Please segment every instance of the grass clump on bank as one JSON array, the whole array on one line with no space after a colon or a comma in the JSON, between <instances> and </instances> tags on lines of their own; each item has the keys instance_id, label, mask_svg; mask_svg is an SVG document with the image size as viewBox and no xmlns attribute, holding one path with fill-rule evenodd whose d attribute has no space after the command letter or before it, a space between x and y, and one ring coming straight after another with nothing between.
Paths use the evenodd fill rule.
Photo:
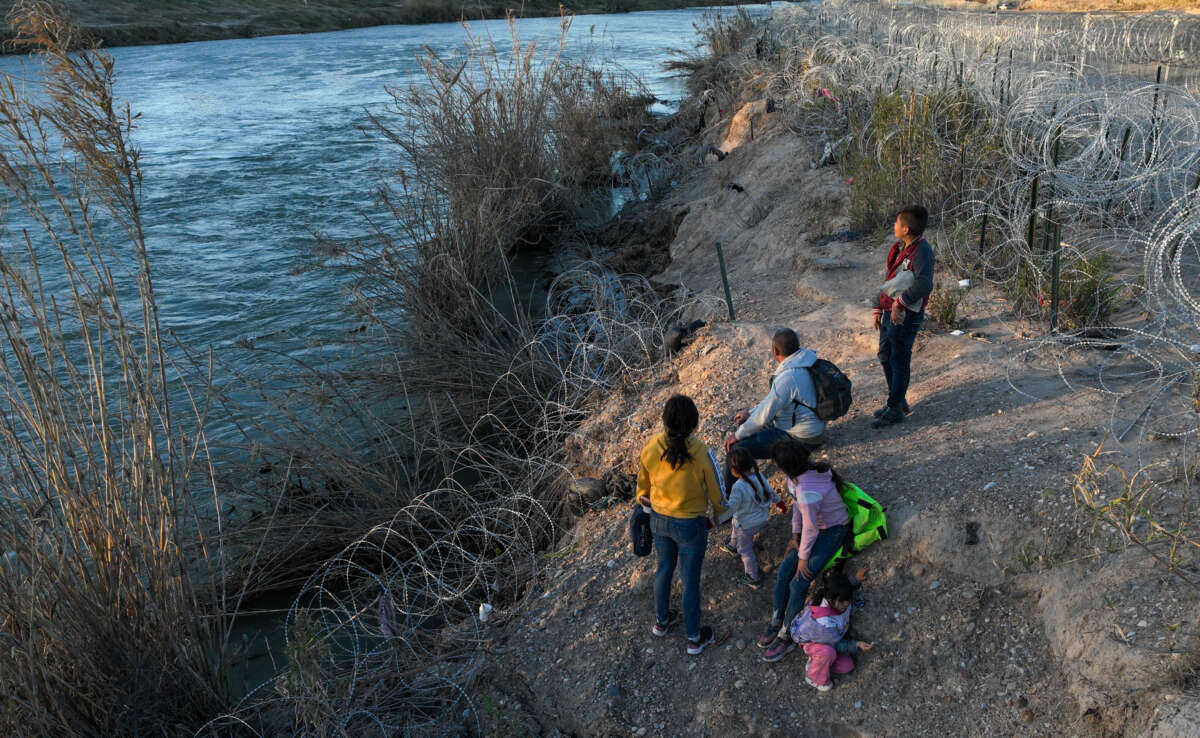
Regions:
<instances>
[{"instance_id":1,"label":"grass clump on bank","mask_svg":"<svg viewBox=\"0 0 1200 738\"><path fill-rule=\"evenodd\" d=\"M182 430L168 400L166 375L173 370L163 346L141 217L141 171L131 138L135 117L112 97L113 61L93 51L69 52L80 41L48 5L18 1L9 18L23 40L46 64L44 86L31 95L7 78L0 92L0 181L33 228L14 235L24 242L0 253L0 326L5 338L0 363L0 441L5 449L0 514L0 732L9 735L177 734L181 725L198 727L231 704L226 688L225 638L237 598L205 586L218 578L214 542L197 536L194 495L211 481L199 454L204 435ZM46 283L39 261L58 260L65 278Z\"/></svg>"}]
</instances>

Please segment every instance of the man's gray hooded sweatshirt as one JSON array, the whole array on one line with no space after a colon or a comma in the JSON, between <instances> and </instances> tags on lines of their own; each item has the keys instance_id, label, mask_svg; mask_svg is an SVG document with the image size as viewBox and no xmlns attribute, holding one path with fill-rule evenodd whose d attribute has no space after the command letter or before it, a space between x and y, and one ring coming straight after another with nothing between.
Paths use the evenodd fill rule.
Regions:
<instances>
[{"instance_id":1,"label":"man's gray hooded sweatshirt","mask_svg":"<svg viewBox=\"0 0 1200 738\"><path fill-rule=\"evenodd\" d=\"M751 412L750 416L734 433L738 440L744 439L766 428L775 427L800 440L813 440L822 436L825 426L812 409L816 407L816 391L808 368L818 359L814 351L801 349L780 362L772 378L770 390L766 396Z\"/></svg>"}]
</instances>

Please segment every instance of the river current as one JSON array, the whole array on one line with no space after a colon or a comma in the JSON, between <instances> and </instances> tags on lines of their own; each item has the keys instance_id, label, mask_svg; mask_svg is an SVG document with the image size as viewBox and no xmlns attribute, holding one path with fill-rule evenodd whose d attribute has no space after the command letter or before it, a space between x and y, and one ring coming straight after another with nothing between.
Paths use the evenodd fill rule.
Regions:
<instances>
[{"instance_id":1,"label":"river current","mask_svg":"<svg viewBox=\"0 0 1200 738\"><path fill-rule=\"evenodd\" d=\"M302 269L316 233L340 239L367 235L369 218L386 218L375 198L382 174L398 164L395 149L366 130L370 113L387 119L395 104L387 91L423 81L416 57L427 47L445 55L462 52L465 32L459 24L378 27L326 33L110 49L116 64L116 95L140 115L135 134L144 169L144 221L163 326L191 351L221 350L243 339L296 357L315 342L335 342L355 326L341 311L346 297L332 272ZM635 74L667 109L682 96L682 81L662 69L672 49L693 49L702 9L575 17L565 53ZM557 17L519 20L520 39L552 50L560 30ZM470 23L473 36L491 35L500 49L508 48L509 32L503 20ZM37 73L36 63L16 57L0 58L0 71L19 79ZM208 428L213 440L234 440L233 426ZM3 233L4 248L15 245L13 221Z\"/></svg>"}]
</instances>

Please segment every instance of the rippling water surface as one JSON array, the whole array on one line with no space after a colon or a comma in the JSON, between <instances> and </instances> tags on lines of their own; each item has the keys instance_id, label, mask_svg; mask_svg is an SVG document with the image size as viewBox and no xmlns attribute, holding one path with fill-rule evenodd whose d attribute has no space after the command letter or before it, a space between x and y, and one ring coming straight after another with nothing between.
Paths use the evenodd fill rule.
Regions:
<instances>
[{"instance_id":1,"label":"rippling water surface","mask_svg":"<svg viewBox=\"0 0 1200 738\"><path fill-rule=\"evenodd\" d=\"M311 339L334 339L353 326L339 311L346 298L331 274L297 269L315 232L341 238L366 234L366 217L383 215L373 200L381 172L396 160L392 148L363 132L368 113L385 114L394 103L386 90L422 81L415 57L427 46L445 54L461 50L465 32L459 24L381 27L329 33L113 49L117 72L116 94L141 115L135 138L143 153L145 222L163 324L191 349L223 348L243 337L293 353ZM661 69L672 48L691 48L696 42L693 24L704 11L690 10L576 17L569 35L568 56L590 55L639 76L655 96L671 102L682 96L682 82ZM558 19L520 20L520 37L551 49L558 34ZM473 22L473 35L491 34L501 48L508 48L508 31L503 21ZM16 57L0 58L0 72L22 77L33 70Z\"/></svg>"}]
</instances>

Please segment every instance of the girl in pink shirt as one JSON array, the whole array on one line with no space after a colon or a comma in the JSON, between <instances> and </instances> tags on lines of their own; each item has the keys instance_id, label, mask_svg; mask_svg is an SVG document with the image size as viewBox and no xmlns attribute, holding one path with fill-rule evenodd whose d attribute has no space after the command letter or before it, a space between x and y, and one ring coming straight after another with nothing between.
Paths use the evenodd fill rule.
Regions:
<instances>
[{"instance_id":1,"label":"girl in pink shirt","mask_svg":"<svg viewBox=\"0 0 1200 738\"><path fill-rule=\"evenodd\" d=\"M795 648L795 644L788 633L787 626L804 606L810 584L818 576L841 546L849 530L849 517L838 490L841 480L825 461L812 461L809 449L796 441L783 441L772 447L772 460L787 477L787 485L794 497L792 526L793 536L786 554L777 571L773 614L768 627L758 641L758 646L765 649L763 660L769 662L778 661Z\"/></svg>"}]
</instances>

